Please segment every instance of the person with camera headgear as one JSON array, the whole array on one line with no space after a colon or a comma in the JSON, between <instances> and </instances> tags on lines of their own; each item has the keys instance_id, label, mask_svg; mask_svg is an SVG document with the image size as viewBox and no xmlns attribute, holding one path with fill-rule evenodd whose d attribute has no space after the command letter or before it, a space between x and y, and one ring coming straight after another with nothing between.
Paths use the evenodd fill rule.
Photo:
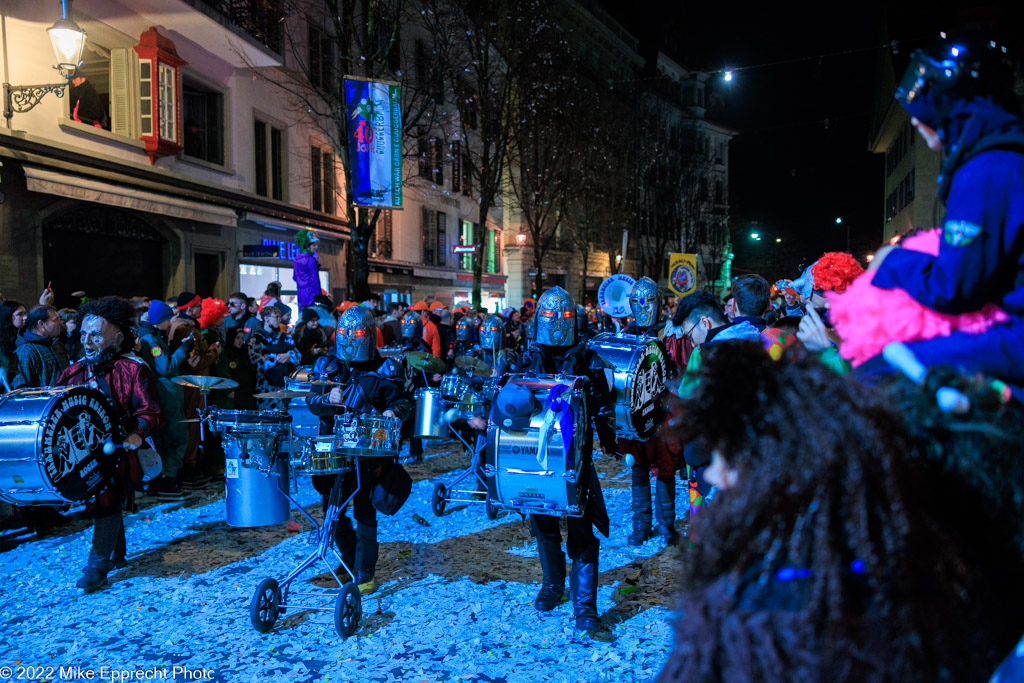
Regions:
<instances>
[{"instance_id":1,"label":"person with camera headgear","mask_svg":"<svg viewBox=\"0 0 1024 683\"><path fill-rule=\"evenodd\" d=\"M335 354L317 359L312 373L341 383L325 395L307 399L309 410L320 418L320 434L333 434L334 416L344 413L376 413L405 421L412 409L403 360L380 357L376 347L376 322L373 313L360 305L345 310L339 321L335 336ZM353 500L353 513L357 524L354 531L347 515L343 514L335 528L335 542L346 565L357 574L353 577L363 595L376 589L375 570L379 552L375 503L378 485L409 478L394 458L358 458L360 487ZM355 469L342 475L318 475L313 477L313 486L322 494L324 511L333 487L341 487L341 499L345 501L357 485ZM383 511L394 515L396 509Z\"/></svg>"},{"instance_id":2,"label":"person with camera headgear","mask_svg":"<svg viewBox=\"0 0 1024 683\"><path fill-rule=\"evenodd\" d=\"M586 412L590 424L586 425L582 451L576 457L583 459L582 475L585 480L576 485L588 492L583 516L567 518L568 535L566 549L572 564L569 580L576 630L594 633L603 630L597 607L597 584L599 569L599 541L592 531L595 526L605 537L609 536L609 520L596 472L591 461L593 446L593 428L597 429L602 446L607 453L616 453L615 433L606 416L613 402L613 396L607 385L604 372L597 364L595 354L577 339L576 305L569 292L557 286L545 291L537 301L534 342L523 365L526 370L538 373L586 377L585 392ZM543 575L543 583L533 605L540 611L551 611L563 598L566 574L558 516L531 513L531 533L537 538L539 557Z\"/></svg>"},{"instance_id":3,"label":"person with camera headgear","mask_svg":"<svg viewBox=\"0 0 1024 683\"><path fill-rule=\"evenodd\" d=\"M929 148L944 153L938 185L938 197L946 206L938 255L887 245L877 252L868 269L875 271L871 283L878 288L903 290L922 305L944 314L961 314L979 311L989 304L997 304L1009 318L978 334L957 330L946 336L906 344L924 366L948 364L963 370L986 373L1018 384L1024 382L1024 197L1024 127L1014 89L1013 60L1007 48L989 36L974 34L944 40L930 51L917 50L895 95Z\"/></svg>"},{"instance_id":4,"label":"person with camera headgear","mask_svg":"<svg viewBox=\"0 0 1024 683\"><path fill-rule=\"evenodd\" d=\"M85 357L64 370L57 381L60 386L88 385L102 392L110 399L123 436L116 436L122 443L113 444L116 461L109 486L86 506L94 522L92 545L86 568L76 585L88 594L107 586L107 575L113 568L126 566L126 548L122 508L135 506L133 484L142 481L142 471L136 453L145 440L166 422L159 403L155 378L147 365L131 353L135 346L134 321L135 309L128 301L115 297L105 297L83 305L79 317Z\"/></svg>"}]
</instances>

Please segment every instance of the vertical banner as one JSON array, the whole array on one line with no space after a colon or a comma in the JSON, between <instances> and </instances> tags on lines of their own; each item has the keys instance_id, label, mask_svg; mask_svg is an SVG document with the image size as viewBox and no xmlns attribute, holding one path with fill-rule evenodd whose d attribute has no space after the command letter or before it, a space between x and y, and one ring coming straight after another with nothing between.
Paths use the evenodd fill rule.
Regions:
<instances>
[{"instance_id":1,"label":"vertical banner","mask_svg":"<svg viewBox=\"0 0 1024 683\"><path fill-rule=\"evenodd\" d=\"M402 206L402 133L399 83L372 81L347 76L344 80L349 158L350 185L355 206L363 207L398 208Z\"/></svg>"},{"instance_id":2,"label":"vertical banner","mask_svg":"<svg viewBox=\"0 0 1024 683\"><path fill-rule=\"evenodd\" d=\"M697 267L696 254L688 253L670 253L669 284L670 289L678 296L685 296L696 290L696 281Z\"/></svg>"}]
</instances>

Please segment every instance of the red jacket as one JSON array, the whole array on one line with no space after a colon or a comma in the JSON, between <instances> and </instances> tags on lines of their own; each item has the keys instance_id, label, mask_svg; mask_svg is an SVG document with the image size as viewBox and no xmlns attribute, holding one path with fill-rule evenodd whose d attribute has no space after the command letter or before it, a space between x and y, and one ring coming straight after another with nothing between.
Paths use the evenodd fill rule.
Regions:
<instances>
[{"instance_id":1,"label":"red jacket","mask_svg":"<svg viewBox=\"0 0 1024 683\"><path fill-rule=\"evenodd\" d=\"M156 381L149 367L142 361L122 356L100 367L90 367L84 361L80 361L63 370L57 383L62 386L91 385L106 394L106 388L92 379L93 372L105 378L110 391L122 414L122 427L126 435L135 433L144 439L153 433L166 422L157 396Z\"/></svg>"}]
</instances>

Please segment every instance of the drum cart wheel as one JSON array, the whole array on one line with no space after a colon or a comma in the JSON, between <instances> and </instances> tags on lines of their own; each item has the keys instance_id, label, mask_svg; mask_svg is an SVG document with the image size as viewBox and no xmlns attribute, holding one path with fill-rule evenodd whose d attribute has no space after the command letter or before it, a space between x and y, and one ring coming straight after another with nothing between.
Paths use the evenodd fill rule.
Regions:
<instances>
[{"instance_id":1,"label":"drum cart wheel","mask_svg":"<svg viewBox=\"0 0 1024 683\"><path fill-rule=\"evenodd\" d=\"M357 585L353 582L348 582L342 587L341 591L337 594L334 611L335 630L340 637L346 638L354 634L358 627L362 615L361 602L361 596Z\"/></svg>"},{"instance_id":2,"label":"drum cart wheel","mask_svg":"<svg viewBox=\"0 0 1024 683\"><path fill-rule=\"evenodd\" d=\"M431 504L434 514L439 517L444 515L445 509L448 501L447 494L447 490L444 483L438 483L434 486Z\"/></svg>"},{"instance_id":3,"label":"drum cart wheel","mask_svg":"<svg viewBox=\"0 0 1024 683\"><path fill-rule=\"evenodd\" d=\"M493 520L497 519L498 515L498 511L493 504L492 498L488 495L485 502L485 513L488 520Z\"/></svg>"},{"instance_id":4,"label":"drum cart wheel","mask_svg":"<svg viewBox=\"0 0 1024 683\"><path fill-rule=\"evenodd\" d=\"M279 608L281 601L281 596L277 581L272 578L266 578L259 584L252 598L250 605L250 620L255 630L261 633L267 633L272 629L279 615Z\"/></svg>"}]
</instances>

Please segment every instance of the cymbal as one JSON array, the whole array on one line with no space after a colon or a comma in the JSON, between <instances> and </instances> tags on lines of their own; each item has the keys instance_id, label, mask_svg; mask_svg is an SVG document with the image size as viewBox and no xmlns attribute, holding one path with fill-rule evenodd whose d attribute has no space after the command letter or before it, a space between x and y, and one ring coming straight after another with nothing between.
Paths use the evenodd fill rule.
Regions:
<instances>
[{"instance_id":1,"label":"cymbal","mask_svg":"<svg viewBox=\"0 0 1024 683\"><path fill-rule=\"evenodd\" d=\"M200 389L201 392L206 392L212 389L230 389L238 387L238 383L236 381L224 378L212 376L181 376L172 379L172 381L180 385Z\"/></svg>"},{"instance_id":2,"label":"cymbal","mask_svg":"<svg viewBox=\"0 0 1024 683\"><path fill-rule=\"evenodd\" d=\"M307 384L314 386L341 386L342 383L326 379L307 379L302 383Z\"/></svg>"},{"instance_id":3,"label":"cymbal","mask_svg":"<svg viewBox=\"0 0 1024 683\"><path fill-rule=\"evenodd\" d=\"M390 358L402 356L405 350L405 347L401 345L388 345L390 346L381 347L377 349L379 356L386 358Z\"/></svg>"},{"instance_id":4,"label":"cymbal","mask_svg":"<svg viewBox=\"0 0 1024 683\"><path fill-rule=\"evenodd\" d=\"M490 376L492 370L490 365L486 362L480 359L463 355L455 358L455 366L464 370L471 370L475 376L481 377Z\"/></svg>"},{"instance_id":5,"label":"cymbal","mask_svg":"<svg viewBox=\"0 0 1024 683\"><path fill-rule=\"evenodd\" d=\"M314 395L314 392L309 391L291 390L280 390L276 391L258 394L254 394L254 398L263 399L287 399L304 397Z\"/></svg>"},{"instance_id":6,"label":"cymbal","mask_svg":"<svg viewBox=\"0 0 1024 683\"><path fill-rule=\"evenodd\" d=\"M444 362L432 354L422 351L410 351L405 354L405 360L415 369L431 373L443 373L446 368Z\"/></svg>"}]
</instances>

